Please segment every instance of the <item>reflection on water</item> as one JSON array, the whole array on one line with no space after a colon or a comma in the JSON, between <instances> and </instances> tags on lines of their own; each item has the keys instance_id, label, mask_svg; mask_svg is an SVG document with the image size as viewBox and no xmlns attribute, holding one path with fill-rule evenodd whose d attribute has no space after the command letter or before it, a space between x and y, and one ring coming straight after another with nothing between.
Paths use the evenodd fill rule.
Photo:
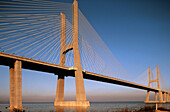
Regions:
<instances>
[{"instance_id":1,"label":"reflection on water","mask_svg":"<svg viewBox=\"0 0 170 112\"><path fill-rule=\"evenodd\" d=\"M23 107L27 107L27 109L25 109L25 112L106 112L121 111L126 108L128 108L130 110L135 111L133 110L138 110L143 107L148 105L144 104L146 103L140 102L94 102L90 103L90 108L71 107L54 107L54 104L52 103L23 103ZM5 103L7 104L0 104L0 112L10 112L10 110L8 110L4 107L9 107L9 104ZM157 105L160 107L160 106L163 107L170 109L170 103L166 103L166 104ZM155 104L150 104L150 106L152 106Z\"/></svg>"}]
</instances>

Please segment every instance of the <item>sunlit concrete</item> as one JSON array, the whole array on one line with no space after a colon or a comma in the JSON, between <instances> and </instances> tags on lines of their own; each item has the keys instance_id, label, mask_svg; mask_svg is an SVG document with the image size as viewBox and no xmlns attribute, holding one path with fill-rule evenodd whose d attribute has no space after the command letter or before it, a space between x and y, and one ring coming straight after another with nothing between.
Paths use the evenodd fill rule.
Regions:
<instances>
[{"instance_id":1,"label":"sunlit concrete","mask_svg":"<svg viewBox=\"0 0 170 112\"><path fill-rule=\"evenodd\" d=\"M61 15L61 42L60 46L61 46L60 56L60 60L59 65L61 66L65 66L65 53L64 52L65 48L64 50L65 46L65 16L62 12L60 15ZM57 86L56 92L56 96L55 100L54 105L58 102L63 102L64 100L64 75L58 75Z\"/></svg>"},{"instance_id":2,"label":"sunlit concrete","mask_svg":"<svg viewBox=\"0 0 170 112\"><path fill-rule=\"evenodd\" d=\"M74 107L79 106L77 107L81 106L86 107L90 107L90 105L89 101L65 101L63 102L55 102L54 105L57 106L70 107Z\"/></svg>"},{"instance_id":3,"label":"sunlit concrete","mask_svg":"<svg viewBox=\"0 0 170 112\"><path fill-rule=\"evenodd\" d=\"M144 103L167 103L164 101L144 101Z\"/></svg>"},{"instance_id":4,"label":"sunlit concrete","mask_svg":"<svg viewBox=\"0 0 170 112\"><path fill-rule=\"evenodd\" d=\"M143 102L148 103L166 103L166 93L161 91L159 80L159 65L157 65L157 79L155 80L151 80L151 69L149 66L149 78L148 87L150 87L150 85L152 82L156 82L157 84L159 96L159 101L157 101L157 92L155 92L155 101L149 101L149 89L147 92L146 101ZM164 100L163 97L163 93L164 95Z\"/></svg>"},{"instance_id":5,"label":"sunlit concrete","mask_svg":"<svg viewBox=\"0 0 170 112\"><path fill-rule=\"evenodd\" d=\"M88 112L90 107L82 106L55 106L55 111L58 112L65 112L63 111L68 109L73 112L75 111L78 112Z\"/></svg>"},{"instance_id":6,"label":"sunlit concrete","mask_svg":"<svg viewBox=\"0 0 170 112\"><path fill-rule=\"evenodd\" d=\"M13 63L13 67L11 64L10 69L10 107L7 109L14 109L14 108L22 110L23 109L24 109L22 106L22 62L17 60Z\"/></svg>"},{"instance_id":7,"label":"sunlit concrete","mask_svg":"<svg viewBox=\"0 0 170 112\"><path fill-rule=\"evenodd\" d=\"M78 36L78 2L75 0L74 0L73 5L73 42L66 46L65 43L65 16L62 12L61 15L61 46L60 61L59 65L61 66L65 66L65 54L71 50L73 50L74 56L74 67L78 69L75 70L75 76L76 94L76 100L78 101L73 101L69 102L64 101L64 75L59 75L57 85L56 100L55 98L54 106L86 106L90 106L90 104L87 100L86 102L86 95L84 86L83 75L82 71L80 55L79 51Z\"/></svg>"},{"instance_id":8,"label":"sunlit concrete","mask_svg":"<svg viewBox=\"0 0 170 112\"><path fill-rule=\"evenodd\" d=\"M86 102L86 95L84 85L82 70L81 63L80 55L79 51L78 36L78 4L77 0L74 0L73 5L73 44L74 60L74 67L78 68L77 69L75 72L75 76L76 90L76 100L79 102Z\"/></svg>"}]
</instances>

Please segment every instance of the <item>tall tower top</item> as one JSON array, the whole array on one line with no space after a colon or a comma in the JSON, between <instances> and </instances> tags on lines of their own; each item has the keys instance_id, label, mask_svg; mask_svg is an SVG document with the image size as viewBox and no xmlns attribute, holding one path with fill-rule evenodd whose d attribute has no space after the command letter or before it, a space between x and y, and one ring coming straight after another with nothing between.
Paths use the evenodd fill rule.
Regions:
<instances>
[{"instance_id":1,"label":"tall tower top","mask_svg":"<svg viewBox=\"0 0 170 112\"><path fill-rule=\"evenodd\" d=\"M77 2L77 0L74 0L73 3Z\"/></svg>"}]
</instances>

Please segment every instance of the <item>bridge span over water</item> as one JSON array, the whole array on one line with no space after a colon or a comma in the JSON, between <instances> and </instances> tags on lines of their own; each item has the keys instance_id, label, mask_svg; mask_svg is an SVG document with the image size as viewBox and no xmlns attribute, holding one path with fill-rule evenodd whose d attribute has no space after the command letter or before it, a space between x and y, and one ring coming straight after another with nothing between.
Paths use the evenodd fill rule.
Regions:
<instances>
[{"instance_id":1,"label":"bridge span over water","mask_svg":"<svg viewBox=\"0 0 170 112\"><path fill-rule=\"evenodd\" d=\"M10 54L2 53L1 51L0 56L0 64L2 65L9 66L13 66L15 60L20 60L22 63L22 68L27 69L39 71L44 72L52 73L57 75L70 76L75 77L75 71L78 69L75 67L67 67L53 64L36 60L23 57L17 56ZM83 78L93 80L109 83L111 83L134 88L146 90L155 92L159 92L159 90L158 89L146 86L131 82L107 76L82 70L83 74ZM164 91L162 90L163 93L168 94L168 91Z\"/></svg>"},{"instance_id":2,"label":"bridge span over water","mask_svg":"<svg viewBox=\"0 0 170 112\"><path fill-rule=\"evenodd\" d=\"M147 90L146 103L163 103L170 102L170 92L163 90L161 90L159 82L159 66L157 66L157 80L151 80L151 71L149 66L149 79L148 86L146 86L132 82L113 77L109 77L104 74L95 73L82 68L82 64L80 56L80 52L79 34L78 23L80 22L78 18L79 17L78 4L77 0L74 0L73 5L73 13L72 18L73 16L72 22L68 22L64 13L60 11L60 16L50 15L52 18L52 20L48 20L47 22L55 20L57 18L59 26L57 31L60 32L59 35L60 40L56 41L50 41L54 38L48 38L49 34L44 36L43 38L44 33L37 36L39 37L33 37L39 33L41 28L37 25L39 27L33 30L39 30L33 33L34 34L29 35L30 32L29 27L35 27L28 24L21 22L22 17L17 17L19 15L26 15L27 21L35 21L30 19L31 18L41 17L45 16L41 14L32 14L33 12L25 14L21 12L16 12L20 14L8 15L7 18L14 17L13 19L16 20L17 18L17 22L9 23L4 19L5 23L1 23L1 27L7 24L13 24L14 26L8 27L13 29L8 29L7 27L3 28L2 36L3 35L0 39L2 45L0 48L7 48L0 52L0 65L9 66L10 70L10 105L9 109L17 108L18 109L23 109L22 104L22 68L27 69L45 72L52 73L58 76L56 96L54 106L82 106L86 107L90 106L90 102L86 100L86 95L85 91L83 78L91 80L99 81L107 83L115 84L134 88L138 89ZM64 79L68 76L75 77L76 89L76 101L64 101ZM47 60L54 57L53 55L59 47L58 53L60 58L59 59L59 65L56 64L38 60L39 59L33 59L25 57L6 52L9 51L23 52L27 55L33 53L33 57L40 53L44 49L46 49L39 57L44 57L42 56L47 55L52 51L52 55L50 55ZM66 57L69 52L73 52L74 62L73 67L66 67ZM17 34L18 28L23 25L30 26L25 30L26 34L22 34L22 28ZM155 101L149 101L149 91L155 92ZM150 87L150 83L156 82L159 89ZM72 34L72 39L70 43L66 45L67 41L67 36ZM60 43L58 47L57 46L54 53L53 49L57 43ZM7 2L3 5L12 4L12 2ZM35 5L33 1L33 3L27 3L29 8L30 4ZM14 37L19 34L24 37ZM93 53L93 57L97 58L96 54ZM45 33L50 33L51 29L49 31L45 31ZM33 38L33 42L31 44L30 39ZM71 29L69 33L68 33L67 29ZM29 24L38 24L36 22ZM41 40L43 42L37 45ZM47 40L49 44L44 43ZM17 5L20 7L19 9L20 11L21 5ZM40 20L44 20L44 18L40 18ZM20 42L16 42L19 40L23 40ZM45 48L50 46L48 50ZM43 6L37 6L40 8ZM31 48L33 45L34 49ZM158 93L159 95L159 101L158 98ZM23 39L28 39L24 41ZM94 60L89 60L92 62ZM18 26L15 28L15 25ZM21 2L21 4L25 4ZM50 34L52 36L54 34ZM87 54L87 50L85 53ZM12 39L14 40L7 40ZM15 48L20 47L17 49ZM14 13L14 11L11 12ZM6 5L9 6L11 5ZM83 57L86 58L88 57Z\"/></svg>"}]
</instances>

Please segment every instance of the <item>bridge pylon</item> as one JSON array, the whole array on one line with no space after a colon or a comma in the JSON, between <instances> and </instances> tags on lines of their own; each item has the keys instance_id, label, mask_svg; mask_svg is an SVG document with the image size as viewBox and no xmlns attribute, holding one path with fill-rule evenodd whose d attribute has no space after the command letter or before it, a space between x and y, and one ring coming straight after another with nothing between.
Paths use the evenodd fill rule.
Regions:
<instances>
[{"instance_id":1,"label":"bridge pylon","mask_svg":"<svg viewBox=\"0 0 170 112\"><path fill-rule=\"evenodd\" d=\"M57 86L56 97L54 104L54 106L80 106L89 107L90 105L89 101L86 101L86 95L84 86L83 75L81 64L80 54L79 52L78 35L78 4L77 0L74 0L73 5L73 42L69 44L66 47L65 42L65 16L62 12L61 15L61 48L60 59L60 63L58 63L62 66L65 66L65 54L71 50L73 50L74 56L74 67L76 68L75 72L75 76L76 92L76 100L78 101L64 101L64 77L63 75L59 75L58 78Z\"/></svg>"},{"instance_id":2,"label":"bridge pylon","mask_svg":"<svg viewBox=\"0 0 170 112\"><path fill-rule=\"evenodd\" d=\"M149 66L149 78L148 87L150 87L150 85L152 82L156 82L157 84L159 97L159 101L158 102L157 96L157 92L155 92L155 101L149 101L149 92L151 91L147 90L147 94L145 103L165 103L166 101L166 93L164 93L162 91L160 87L159 78L159 65L157 65L157 79L155 80L151 80L151 69ZM163 94L164 94L164 101L163 98Z\"/></svg>"}]
</instances>

